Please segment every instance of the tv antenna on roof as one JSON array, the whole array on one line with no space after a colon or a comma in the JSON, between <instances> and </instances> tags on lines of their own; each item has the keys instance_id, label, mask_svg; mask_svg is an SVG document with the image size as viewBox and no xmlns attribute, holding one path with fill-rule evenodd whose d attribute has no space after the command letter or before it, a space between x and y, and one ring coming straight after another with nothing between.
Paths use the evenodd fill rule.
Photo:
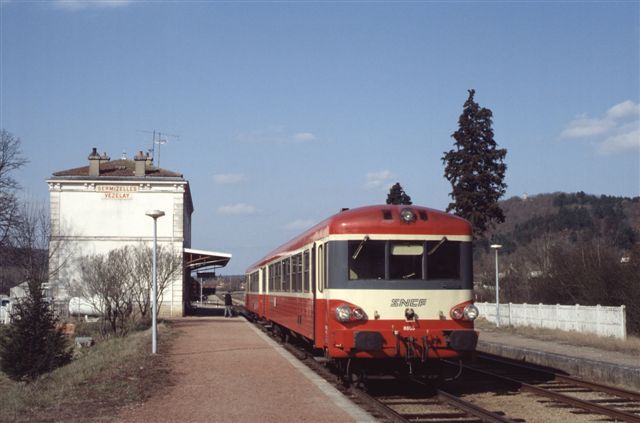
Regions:
<instances>
[{"instance_id":1,"label":"tv antenna on roof","mask_svg":"<svg viewBox=\"0 0 640 423\"><path fill-rule=\"evenodd\" d=\"M152 147L148 150L151 154L154 161L156 157L155 152L155 146L158 145L157 163L156 167L160 168L160 153L161 145L168 143L168 139L172 138L179 141L179 135L171 134L166 133L155 130L151 131L143 130L137 130L140 132L148 133L153 135L152 142Z\"/></svg>"}]
</instances>

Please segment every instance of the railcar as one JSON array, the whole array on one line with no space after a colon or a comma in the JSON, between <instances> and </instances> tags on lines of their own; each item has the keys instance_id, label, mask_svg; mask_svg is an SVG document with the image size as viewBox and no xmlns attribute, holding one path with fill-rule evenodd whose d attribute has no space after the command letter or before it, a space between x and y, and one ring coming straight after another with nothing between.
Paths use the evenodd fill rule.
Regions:
<instances>
[{"instance_id":1,"label":"railcar","mask_svg":"<svg viewBox=\"0 0 640 423\"><path fill-rule=\"evenodd\" d=\"M270 322L279 332L302 339L348 374L383 369L401 368L411 373L426 372L442 359L460 359L475 350L478 336L472 324L479 311L473 304L472 277L472 231L468 221L441 211L419 206L376 205L341 211L303 233L270 253L246 270L245 309L251 317Z\"/></svg>"}]
</instances>

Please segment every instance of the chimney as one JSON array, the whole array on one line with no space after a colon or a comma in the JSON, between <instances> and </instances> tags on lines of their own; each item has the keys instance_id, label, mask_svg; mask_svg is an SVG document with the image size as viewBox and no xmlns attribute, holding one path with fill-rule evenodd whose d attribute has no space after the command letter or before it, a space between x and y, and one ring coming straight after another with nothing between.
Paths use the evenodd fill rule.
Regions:
<instances>
[{"instance_id":1,"label":"chimney","mask_svg":"<svg viewBox=\"0 0 640 423\"><path fill-rule=\"evenodd\" d=\"M134 175L137 177L144 177L145 175L146 167L146 163L148 156L145 156L142 151L139 151L134 158L135 164L135 171Z\"/></svg>"},{"instance_id":2,"label":"chimney","mask_svg":"<svg viewBox=\"0 0 640 423\"><path fill-rule=\"evenodd\" d=\"M146 155L146 164L149 166L153 166L153 157L150 156L149 152L147 152Z\"/></svg>"},{"instance_id":3,"label":"chimney","mask_svg":"<svg viewBox=\"0 0 640 423\"><path fill-rule=\"evenodd\" d=\"M93 147L92 151L88 157L89 163L89 176L99 176L100 172L100 162L101 158L99 154L97 152L97 148Z\"/></svg>"}]
</instances>

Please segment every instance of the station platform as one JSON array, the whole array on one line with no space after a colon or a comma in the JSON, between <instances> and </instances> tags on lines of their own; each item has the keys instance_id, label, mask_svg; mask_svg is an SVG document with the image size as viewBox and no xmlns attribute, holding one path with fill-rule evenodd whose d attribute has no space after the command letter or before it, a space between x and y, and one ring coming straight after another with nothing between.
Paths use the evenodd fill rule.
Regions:
<instances>
[{"instance_id":1,"label":"station platform","mask_svg":"<svg viewBox=\"0 0 640 423\"><path fill-rule=\"evenodd\" d=\"M312 372L269 337L241 317L225 318L220 315L201 317L188 317L172 320L172 328L178 333L169 352L159 350L159 354L166 354L176 380L144 403L122 410L116 421L122 422L277 422L286 421L313 422L372 422L377 420L355 405L327 382Z\"/></svg>"},{"instance_id":2,"label":"station platform","mask_svg":"<svg viewBox=\"0 0 640 423\"><path fill-rule=\"evenodd\" d=\"M166 355L175 379L146 402L122 409L116 420L120 422L256 422L280 422L285 420L305 422L376 422L375 418L347 399L328 382L316 375L265 334L241 317L224 318L222 307L201 307L197 316L174 319L171 325L176 334L171 350L158 352ZM552 368L577 376L633 390L640 391L640 357L625 354L534 339L495 330L481 330L478 351Z\"/></svg>"},{"instance_id":3,"label":"station platform","mask_svg":"<svg viewBox=\"0 0 640 423\"><path fill-rule=\"evenodd\" d=\"M565 372L573 376L606 384L617 386L635 391L640 391L640 356L590 347L580 347L566 343L550 340L543 340L526 337L494 329L495 330L481 330L477 347L478 351L528 363L548 367Z\"/></svg>"}]
</instances>

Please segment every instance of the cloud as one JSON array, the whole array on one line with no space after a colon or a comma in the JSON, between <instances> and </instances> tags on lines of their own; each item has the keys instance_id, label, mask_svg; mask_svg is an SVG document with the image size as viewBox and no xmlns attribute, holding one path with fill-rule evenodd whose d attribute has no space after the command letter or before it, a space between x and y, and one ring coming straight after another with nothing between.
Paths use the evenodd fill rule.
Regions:
<instances>
[{"instance_id":1,"label":"cloud","mask_svg":"<svg viewBox=\"0 0 640 423\"><path fill-rule=\"evenodd\" d=\"M618 104L610 108L607 113L607 117L616 120L624 119L628 117L636 117L637 119L640 112L640 105L636 104L629 100Z\"/></svg>"},{"instance_id":2,"label":"cloud","mask_svg":"<svg viewBox=\"0 0 640 423\"><path fill-rule=\"evenodd\" d=\"M282 126L273 126L262 130L258 130L237 135L238 140L246 142L254 142L270 144L304 144L318 141L318 137L314 134L310 132L291 132Z\"/></svg>"},{"instance_id":3,"label":"cloud","mask_svg":"<svg viewBox=\"0 0 640 423\"><path fill-rule=\"evenodd\" d=\"M127 6L132 4L132 0L54 0L53 5L58 8L66 10L73 11L92 8L92 9L103 8L114 8Z\"/></svg>"},{"instance_id":4,"label":"cloud","mask_svg":"<svg viewBox=\"0 0 640 423\"><path fill-rule=\"evenodd\" d=\"M640 150L640 105L628 100L610 107L603 117L592 118L585 114L579 115L567 125L560 135L561 139L582 139L586 138L595 139L598 153L604 155L621 153L633 150Z\"/></svg>"},{"instance_id":5,"label":"cloud","mask_svg":"<svg viewBox=\"0 0 640 423\"><path fill-rule=\"evenodd\" d=\"M235 174L231 173L229 174L217 174L213 175L213 179L216 184L220 185L224 185L235 184L243 182L247 180L246 176L242 174Z\"/></svg>"},{"instance_id":6,"label":"cloud","mask_svg":"<svg viewBox=\"0 0 640 423\"><path fill-rule=\"evenodd\" d=\"M366 176L365 189L372 189L387 188L391 185L391 181L394 177L394 174L388 170L381 170L367 173Z\"/></svg>"},{"instance_id":7,"label":"cloud","mask_svg":"<svg viewBox=\"0 0 640 423\"><path fill-rule=\"evenodd\" d=\"M284 228L288 230L302 230L307 229L314 225L316 222L312 220L308 219L298 219L293 221L292 221L285 225Z\"/></svg>"},{"instance_id":8,"label":"cloud","mask_svg":"<svg viewBox=\"0 0 640 423\"><path fill-rule=\"evenodd\" d=\"M302 143L315 141L317 139L312 133L306 132L300 132L302 133L297 133L293 135L292 140L295 142Z\"/></svg>"},{"instance_id":9,"label":"cloud","mask_svg":"<svg viewBox=\"0 0 640 423\"><path fill-rule=\"evenodd\" d=\"M636 150L640 150L640 125L637 124L632 127L625 130L621 130L619 134L614 135L607 138L598 146L598 153L605 155L614 154L627 151Z\"/></svg>"},{"instance_id":10,"label":"cloud","mask_svg":"<svg viewBox=\"0 0 640 423\"><path fill-rule=\"evenodd\" d=\"M216 212L220 215L231 216L241 216L252 215L258 212L255 206L242 203L238 203L236 204L226 205L217 208Z\"/></svg>"},{"instance_id":11,"label":"cloud","mask_svg":"<svg viewBox=\"0 0 640 423\"><path fill-rule=\"evenodd\" d=\"M610 130L614 124L614 122L606 119L596 119L588 118L585 114L577 117L572 121L569 124L561 133L561 138L580 138L594 136L602 134Z\"/></svg>"}]
</instances>

